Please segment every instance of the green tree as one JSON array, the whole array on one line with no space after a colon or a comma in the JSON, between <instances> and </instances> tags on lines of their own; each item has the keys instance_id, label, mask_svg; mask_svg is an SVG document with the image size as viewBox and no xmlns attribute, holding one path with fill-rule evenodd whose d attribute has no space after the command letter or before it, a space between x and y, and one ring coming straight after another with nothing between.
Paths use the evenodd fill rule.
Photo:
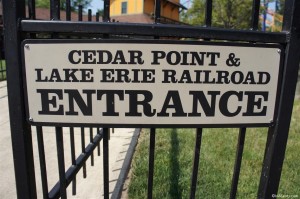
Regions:
<instances>
[{"instance_id":1,"label":"green tree","mask_svg":"<svg viewBox=\"0 0 300 199\"><path fill-rule=\"evenodd\" d=\"M284 11L284 8L285 0L275 0L276 4L276 12L279 14L283 15Z\"/></svg>"},{"instance_id":2,"label":"green tree","mask_svg":"<svg viewBox=\"0 0 300 199\"><path fill-rule=\"evenodd\" d=\"M251 28L251 18L252 0L213 0L212 22L212 26L217 27L231 28L240 29ZM205 8L206 0L194 0L191 8L182 15L183 22L195 25L204 25L205 15Z\"/></svg>"},{"instance_id":3,"label":"green tree","mask_svg":"<svg viewBox=\"0 0 300 199\"><path fill-rule=\"evenodd\" d=\"M71 4L72 8L75 8L73 9L77 10L79 5L82 5L84 9L85 7L86 9L89 5L90 7L90 4L92 0L71 0Z\"/></svg>"},{"instance_id":4,"label":"green tree","mask_svg":"<svg viewBox=\"0 0 300 199\"><path fill-rule=\"evenodd\" d=\"M99 13L100 16L103 16L104 12L104 10L103 9L99 9L98 8L97 13Z\"/></svg>"},{"instance_id":5,"label":"green tree","mask_svg":"<svg viewBox=\"0 0 300 199\"><path fill-rule=\"evenodd\" d=\"M84 7L82 8L87 8L90 4L92 0L71 0L71 9L72 11L76 11L78 10L78 6L81 5ZM50 8L50 0L36 0L36 7L46 8ZM66 0L61 0L60 3L60 8L61 10L65 10L66 8Z\"/></svg>"}]
</instances>

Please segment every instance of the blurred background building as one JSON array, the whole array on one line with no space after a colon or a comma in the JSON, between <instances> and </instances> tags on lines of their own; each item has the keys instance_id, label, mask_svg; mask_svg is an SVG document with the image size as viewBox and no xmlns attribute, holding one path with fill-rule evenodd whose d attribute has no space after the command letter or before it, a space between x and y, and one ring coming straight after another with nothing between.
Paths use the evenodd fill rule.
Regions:
<instances>
[{"instance_id":1,"label":"blurred background building","mask_svg":"<svg viewBox=\"0 0 300 199\"><path fill-rule=\"evenodd\" d=\"M110 16L112 21L126 22L143 23L153 23L154 21L155 4L155 0L110 0ZM161 12L160 23L181 24L180 19L180 12L186 9L186 7L180 3L180 0L163 0L161 3Z\"/></svg>"}]
</instances>

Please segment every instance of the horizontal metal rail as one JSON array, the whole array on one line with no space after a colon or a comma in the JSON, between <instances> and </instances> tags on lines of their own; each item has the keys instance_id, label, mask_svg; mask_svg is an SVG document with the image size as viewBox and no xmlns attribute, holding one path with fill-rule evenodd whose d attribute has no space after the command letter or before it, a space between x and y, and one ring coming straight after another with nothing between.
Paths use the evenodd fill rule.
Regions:
<instances>
[{"instance_id":1,"label":"horizontal metal rail","mask_svg":"<svg viewBox=\"0 0 300 199\"><path fill-rule=\"evenodd\" d=\"M240 30L193 26L174 25L166 24L143 24L131 23L91 22L58 21L36 20L22 20L20 29L24 32L42 32L57 33L82 34L110 34L112 33L116 35L137 35L150 36L173 37L198 38L207 39L227 40L236 41L251 42L274 43L280 43L284 44L288 42L289 38L289 32L266 32L251 30Z\"/></svg>"}]
</instances>

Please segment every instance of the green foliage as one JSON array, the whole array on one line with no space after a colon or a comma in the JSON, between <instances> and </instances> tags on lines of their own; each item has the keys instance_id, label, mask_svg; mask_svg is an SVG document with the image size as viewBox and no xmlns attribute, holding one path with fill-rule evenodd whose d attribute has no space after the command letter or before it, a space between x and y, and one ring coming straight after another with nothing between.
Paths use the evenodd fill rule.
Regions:
<instances>
[{"instance_id":1,"label":"green foliage","mask_svg":"<svg viewBox=\"0 0 300 199\"><path fill-rule=\"evenodd\" d=\"M278 14L279 14L283 15L284 11L284 8L285 0L275 0L277 8L276 9Z\"/></svg>"},{"instance_id":2,"label":"green foliage","mask_svg":"<svg viewBox=\"0 0 300 199\"><path fill-rule=\"evenodd\" d=\"M5 60L0 60L0 81L6 80L6 67Z\"/></svg>"},{"instance_id":3,"label":"green foliage","mask_svg":"<svg viewBox=\"0 0 300 199\"><path fill-rule=\"evenodd\" d=\"M92 0L71 0L71 9L72 11L76 11L77 10L79 5L81 5L84 7L82 8L87 8L90 4ZM50 8L50 0L36 0L36 7L45 8ZM61 0L60 3L60 8L61 10L65 10L66 8L66 0Z\"/></svg>"},{"instance_id":4,"label":"green foliage","mask_svg":"<svg viewBox=\"0 0 300 199\"><path fill-rule=\"evenodd\" d=\"M104 10L103 9L99 9L98 8L97 13L99 13L100 16L103 16L104 12Z\"/></svg>"},{"instance_id":5,"label":"green foliage","mask_svg":"<svg viewBox=\"0 0 300 199\"><path fill-rule=\"evenodd\" d=\"M204 25L205 21L205 2L207 1L203 0L194 0L192 6L185 12L183 12L181 13L182 21L189 24L196 25Z\"/></svg>"},{"instance_id":6,"label":"green foliage","mask_svg":"<svg viewBox=\"0 0 300 199\"><path fill-rule=\"evenodd\" d=\"M50 8L50 1L46 0L37 0L36 3L36 7L43 8Z\"/></svg>"},{"instance_id":7,"label":"green foliage","mask_svg":"<svg viewBox=\"0 0 300 199\"><path fill-rule=\"evenodd\" d=\"M78 7L80 5L84 6L83 7L83 8L87 8L90 4L92 0L71 0L71 5L73 9L74 7L76 11Z\"/></svg>"},{"instance_id":8,"label":"green foliage","mask_svg":"<svg viewBox=\"0 0 300 199\"><path fill-rule=\"evenodd\" d=\"M241 29L250 28L251 22L251 18L252 0L213 0L212 22L212 26L217 27L230 28ZM206 0L194 0L191 8L181 15L184 22L189 24L196 25L205 25L205 8Z\"/></svg>"}]
</instances>

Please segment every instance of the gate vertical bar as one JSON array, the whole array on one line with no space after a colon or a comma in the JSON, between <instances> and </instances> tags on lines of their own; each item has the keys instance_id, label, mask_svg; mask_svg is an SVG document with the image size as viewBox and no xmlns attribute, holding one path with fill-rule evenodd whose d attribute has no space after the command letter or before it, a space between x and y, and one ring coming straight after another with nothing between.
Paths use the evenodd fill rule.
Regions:
<instances>
[{"instance_id":1,"label":"gate vertical bar","mask_svg":"<svg viewBox=\"0 0 300 199\"><path fill-rule=\"evenodd\" d=\"M91 22L92 20L92 10L90 9L88 9L88 21Z\"/></svg>"},{"instance_id":2,"label":"gate vertical bar","mask_svg":"<svg viewBox=\"0 0 300 199\"><path fill-rule=\"evenodd\" d=\"M18 198L27 199L36 199L36 188L33 157L32 140L30 125L27 123L24 104L23 78L21 67L22 66L21 59L21 44L22 38L20 32L18 31L20 18L25 18L25 0L11 0L7 1L3 1L4 24L5 46L7 70L7 78L8 98L10 121L11 134L14 164L17 195Z\"/></svg>"},{"instance_id":3,"label":"gate vertical bar","mask_svg":"<svg viewBox=\"0 0 300 199\"><path fill-rule=\"evenodd\" d=\"M195 198L196 190L197 186L198 174L200 158L201 141L202 139L203 129L201 128L197 128L196 131L196 138L194 150L194 156L192 172L191 180L190 193L190 197L188 198L192 199ZM211 27L212 23L212 0L206 0L205 9L205 23L206 27ZM205 39L205 41L209 41L209 39Z\"/></svg>"},{"instance_id":4,"label":"gate vertical bar","mask_svg":"<svg viewBox=\"0 0 300 199\"><path fill-rule=\"evenodd\" d=\"M148 199L152 199L153 195L153 188L154 170L155 152L155 138L156 130L155 128L151 128L150 131L150 138L149 153L148 172L148 182L147 193L147 197ZM154 20L155 24L156 24L160 22L161 12L161 0L155 0L155 5ZM159 39L159 36L154 36L154 39Z\"/></svg>"},{"instance_id":5,"label":"gate vertical bar","mask_svg":"<svg viewBox=\"0 0 300 199\"><path fill-rule=\"evenodd\" d=\"M35 4L35 0L29 0L28 3L28 8L29 18L32 19L36 19Z\"/></svg>"},{"instance_id":6,"label":"gate vertical bar","mask_svg":"<svg viewBox=\"0 0 300 199\"><path fill-rule=\"evenodd\" d=\"M265 158L267 153L268 147L269 146L272 139L272 138L274 131L274 127L269 127L267 135L266 145L265 145L264 160Z\"/></svg>"},{"instance_id":7,"label":"gate vertical bar","mask_svg":"<svg viewBox=\"0 0 300 199\"><path fill-rule=\"evenodd\" d=\"M50 3L50 16L51 20L59 20L60 18L60 1L58 0L51 0Z\"/></svg>"},{"instance_id":8,"label":"gate vertical bar","mask_svg":"<svg viewBox=\"0 0 300 199\"><path fill-rule=\"evenodd\" d=\"M104 199L108 199L109 197L109 128L103 128L103 175L104 193Z\"/></svg>"},{"instance_id":9,"label":"gate vertical bar","mask_svg":"<svg viewBox=\"0 0 300 199\"><path fill-rule=\"evenodd\" d=\"M109 128L103 128L103 177L104 195L104 199L108 199L109 197L109 132ZM102 22L109 22L110 20L110 0L104 0L104 9ZM109 35L104 33L103 38L109 38ZM99 149L99 155L100 153L100 147Z\"/></svg>"},{"instance_id":10,"label":"gate vertical bar","mask_svg":"<svg viewBox=\"0 0 300 199\"><path fill-rule=\"evenodd\" d=\"M72 165L76 165L75 148L75 142L74 131L74 127L70 127L70 143L71 153L71 157ZM66 3L66 21L70 21L71 19L71 4L70 0L66 0L65 5ZM76 175L72 181L72 195L76 195Z\"/></svg>"},{"instance_id":11,"label":"gate vertical bar","mask_svg":"<svg viewBox=\"0 0 300 199\"><path fill-rule=\"evenodd\" d=\"M240 173L241 166L242 162L243 153L245 140L246 131L246 127L243 127L239 129L238 141L237 146L236 156L233 174L232 179L230 195L230 199L232 199L236 198ZM259 14L260 0L253 0L252 3L252 11L251 18L252 30L257 30L258 28Z\"/></svg>"},{"instance_id":12,"label":"gate vertical bar","mask_svg":"<svg viewBox=\"0 0 300 199\"><path fill-rule=\"evenodd\" d=\"M155 23L159 23L160 21L160 19L161 15L160 17L161 13L161 0L155 0L155 17L154 15L155 19Z\"/></svg>"},{"instance_id":13,"label":"gate vertical bar","mask_svg":"<svg viewBox=\"0 0 300 199\"><path fill-rule=\"evenodd\" d=\"M67 194L66 190L67 186L66 184L65 169L64 151L63 140L63 128L61 127L55 127L56 135L57 152L58 162L59 173L60 189L60 195L62 199L67 199Z\"/></svg>"},{"instance_id":14,"label":"gate vertical bar","mask_svg":"<svg viewBox=\"0 0 300 199\"><path fill-rule=\"evenodd\" d=\"M29 16L27 16L31 19L35 20L36 18L36 5L35 0L28 0L28 12ZM30 38L33 39L31 38L36 38L36 34L32 33L30 33Z\"/></svg>"},{"instance_id":15,"label":"gate vertical bar","mask_svg":"<svg viewBox=\"0 0 300 199\"><path fill-rule=\"evenodd\" d=\"M48 198L48 184L47 175L46 162L44 146L43 131L42 126L37 126L36 128L37 138L38 148L40 164L41 175L42 187L43 194L43 198L46 199Z\"/></svg>"},{"instance_id":16,"label":"gate vertical bar","mask_svg":"<svg viewBox=\"0 0 300 199\"><path fill-rule=\"evenodd\" d=\"M100 141L97 146L97 151L99 157L101 153L100 152ZM96 130L97 130L97 134L100 135L100 127L97 127Z\"/></svg>"},{"instance_id":17,"label":"gate vertical bar","mask_svg":"<svg viewBox=\"0 0 300 199\"><path fill-rule=\"evenodd\" d=\"M70 143L71 153L71 157L72 165L74 165L75 167L76 163L75 147L74 127L70 127ZM75 176L72 182L72 194L75 195L76 195L76 176Z\"/></svg>"},{"instance_id":18,"label":"gate vertical bar","mask_svg":"<svg viewBox=\"0 0 300 199\"><path fill-rule=\"evenodd\" d=\"M104 5L103 18L103 22L109 22L110 20L110 0L104 0Z\"/></svg>"},{"instance_id":19,"label":"gate vertical bar","mask_svg":"<svg viewBox=\"0 0 300 199\"><path fill-rule=\"evenodd\" d=\"M66 20L69 21L71 20L71 4L70 0L66 0L65 5L66 3Z\"/></svg>"},{"instance_id":20,"label":"gate vertical bar","mask_svg":"<svg viewBox=\"0 0 300 199\"><path fill-rule=\"evenodd\" d=\"M253 0L252 9L252 20L251 18L252 28L254 30L258 30L259 14L260 0Z\"/></svg>"},{"instance_id":21,"label":"gate vertical bar","mask_svg":"<svg viewBox=\"0 0 300 199\"><path fill-rule=\"evenodd\" d=\"M280 100L278 116L270 143L267 149L266 156L264 160L258 193L258 198L271 198L273 194L277 194L281 175L283 162L285 153L291 118L293 103L298 75L300 52L300 11L300 1L296 0L285 0L285 10L283 24L283 31L287 31L290 32L290 38L286 47L285 53L286 52L284 64L283 83Z\"/></svg>"},{"instance_id":22,"label":"gate vertical bar","mask_svg":"<svg viewBox=\"0 0 300 199\"><path fill-rule=\"evenodd\" d=\"M83 13L83 9L82 5L79 5L78 8L78 21L83 21L83 15L82 17Z\"/></svg>"},{"instance_id":23,"label":"gate vertical bar","mask_svg":"<svg viewBox=\"0 0 300 199\"><path fill-rule=\"evenodd\" d=\"M206 27L210 27L212 23L212 0L206 0L206 6L205 19L205 23Z\"/></svg>"},{"instance_id":24,"label":"gate vertical bar","mask_svg":"<svg viewBox=\"0 0 300 199\"><path fill-rule=\"evenodd\" d=\"M150 131L150 138L149 155L149 162L148 179L148 199L152 199L153 181L154 171L154 167L155 145L155 136L156 130L155 128L151 128Z\"/></svg>"},{"instance_id":25,"label":"gate vertical bar","mask_svg":"<svg viewBox=\"0 0 300 199\"><path fill-rule=\"evenodd\" d=\"M196 189L198 173L199 168L200 152L202 136L202 128L197 128L196 135L196 139L194 153L193 171L192 172L191 181L190 196L189 198L191 199L195 198Z\"/></svg>"},{"instance_id":26,"label":"gate vertical bar","mask_svg":"<svg viewBox=\"0 0 300 199\"><path fill-rule=\"evenodd\" d=\"M242 161L244 145L245 140L246 128L244 127L245 128L240 128L238 138L237 148L236 155L236 160L235 162L233 175L232 180L230 196L230 199L232 199L236 198L236 196L238 185L239 178L241 165Z\"/></svg>"},{"instance_id":27,"label":"gate vertical bar","mask_svg":"<svg viewBox=\"0 0 300 199\"><path fill-rule=\"evenodd\" d=\"M81 149L83 150L81 150L84 155L85 153L85 128L83 127L81 127ZM83 178L86 178L87 177L86 168L86 164L84 161L83 168Z\"/></svg>"},{"instance_id":28,"label":"gate vertical bar","mask_svg":"<svg viewBox=\"0 0 300 199\"><path fill-rule=\"evenodd\" d=\"M93 129L94 128L90 127L90 143L94 142L93 141ZM94 166L94 152L92 152L91 157L91 166Z\"/></svg>"},{"instance_id":29,"label":"gate vertical bar","mask_svg":"<svg viewBox=\"0 0 300 199\"><path fill-rule=\"evenodd\" d=\"M98 11L96 14L96 22L99 22L100 18L100 15Z\"/></svg>"}]
</instances>

